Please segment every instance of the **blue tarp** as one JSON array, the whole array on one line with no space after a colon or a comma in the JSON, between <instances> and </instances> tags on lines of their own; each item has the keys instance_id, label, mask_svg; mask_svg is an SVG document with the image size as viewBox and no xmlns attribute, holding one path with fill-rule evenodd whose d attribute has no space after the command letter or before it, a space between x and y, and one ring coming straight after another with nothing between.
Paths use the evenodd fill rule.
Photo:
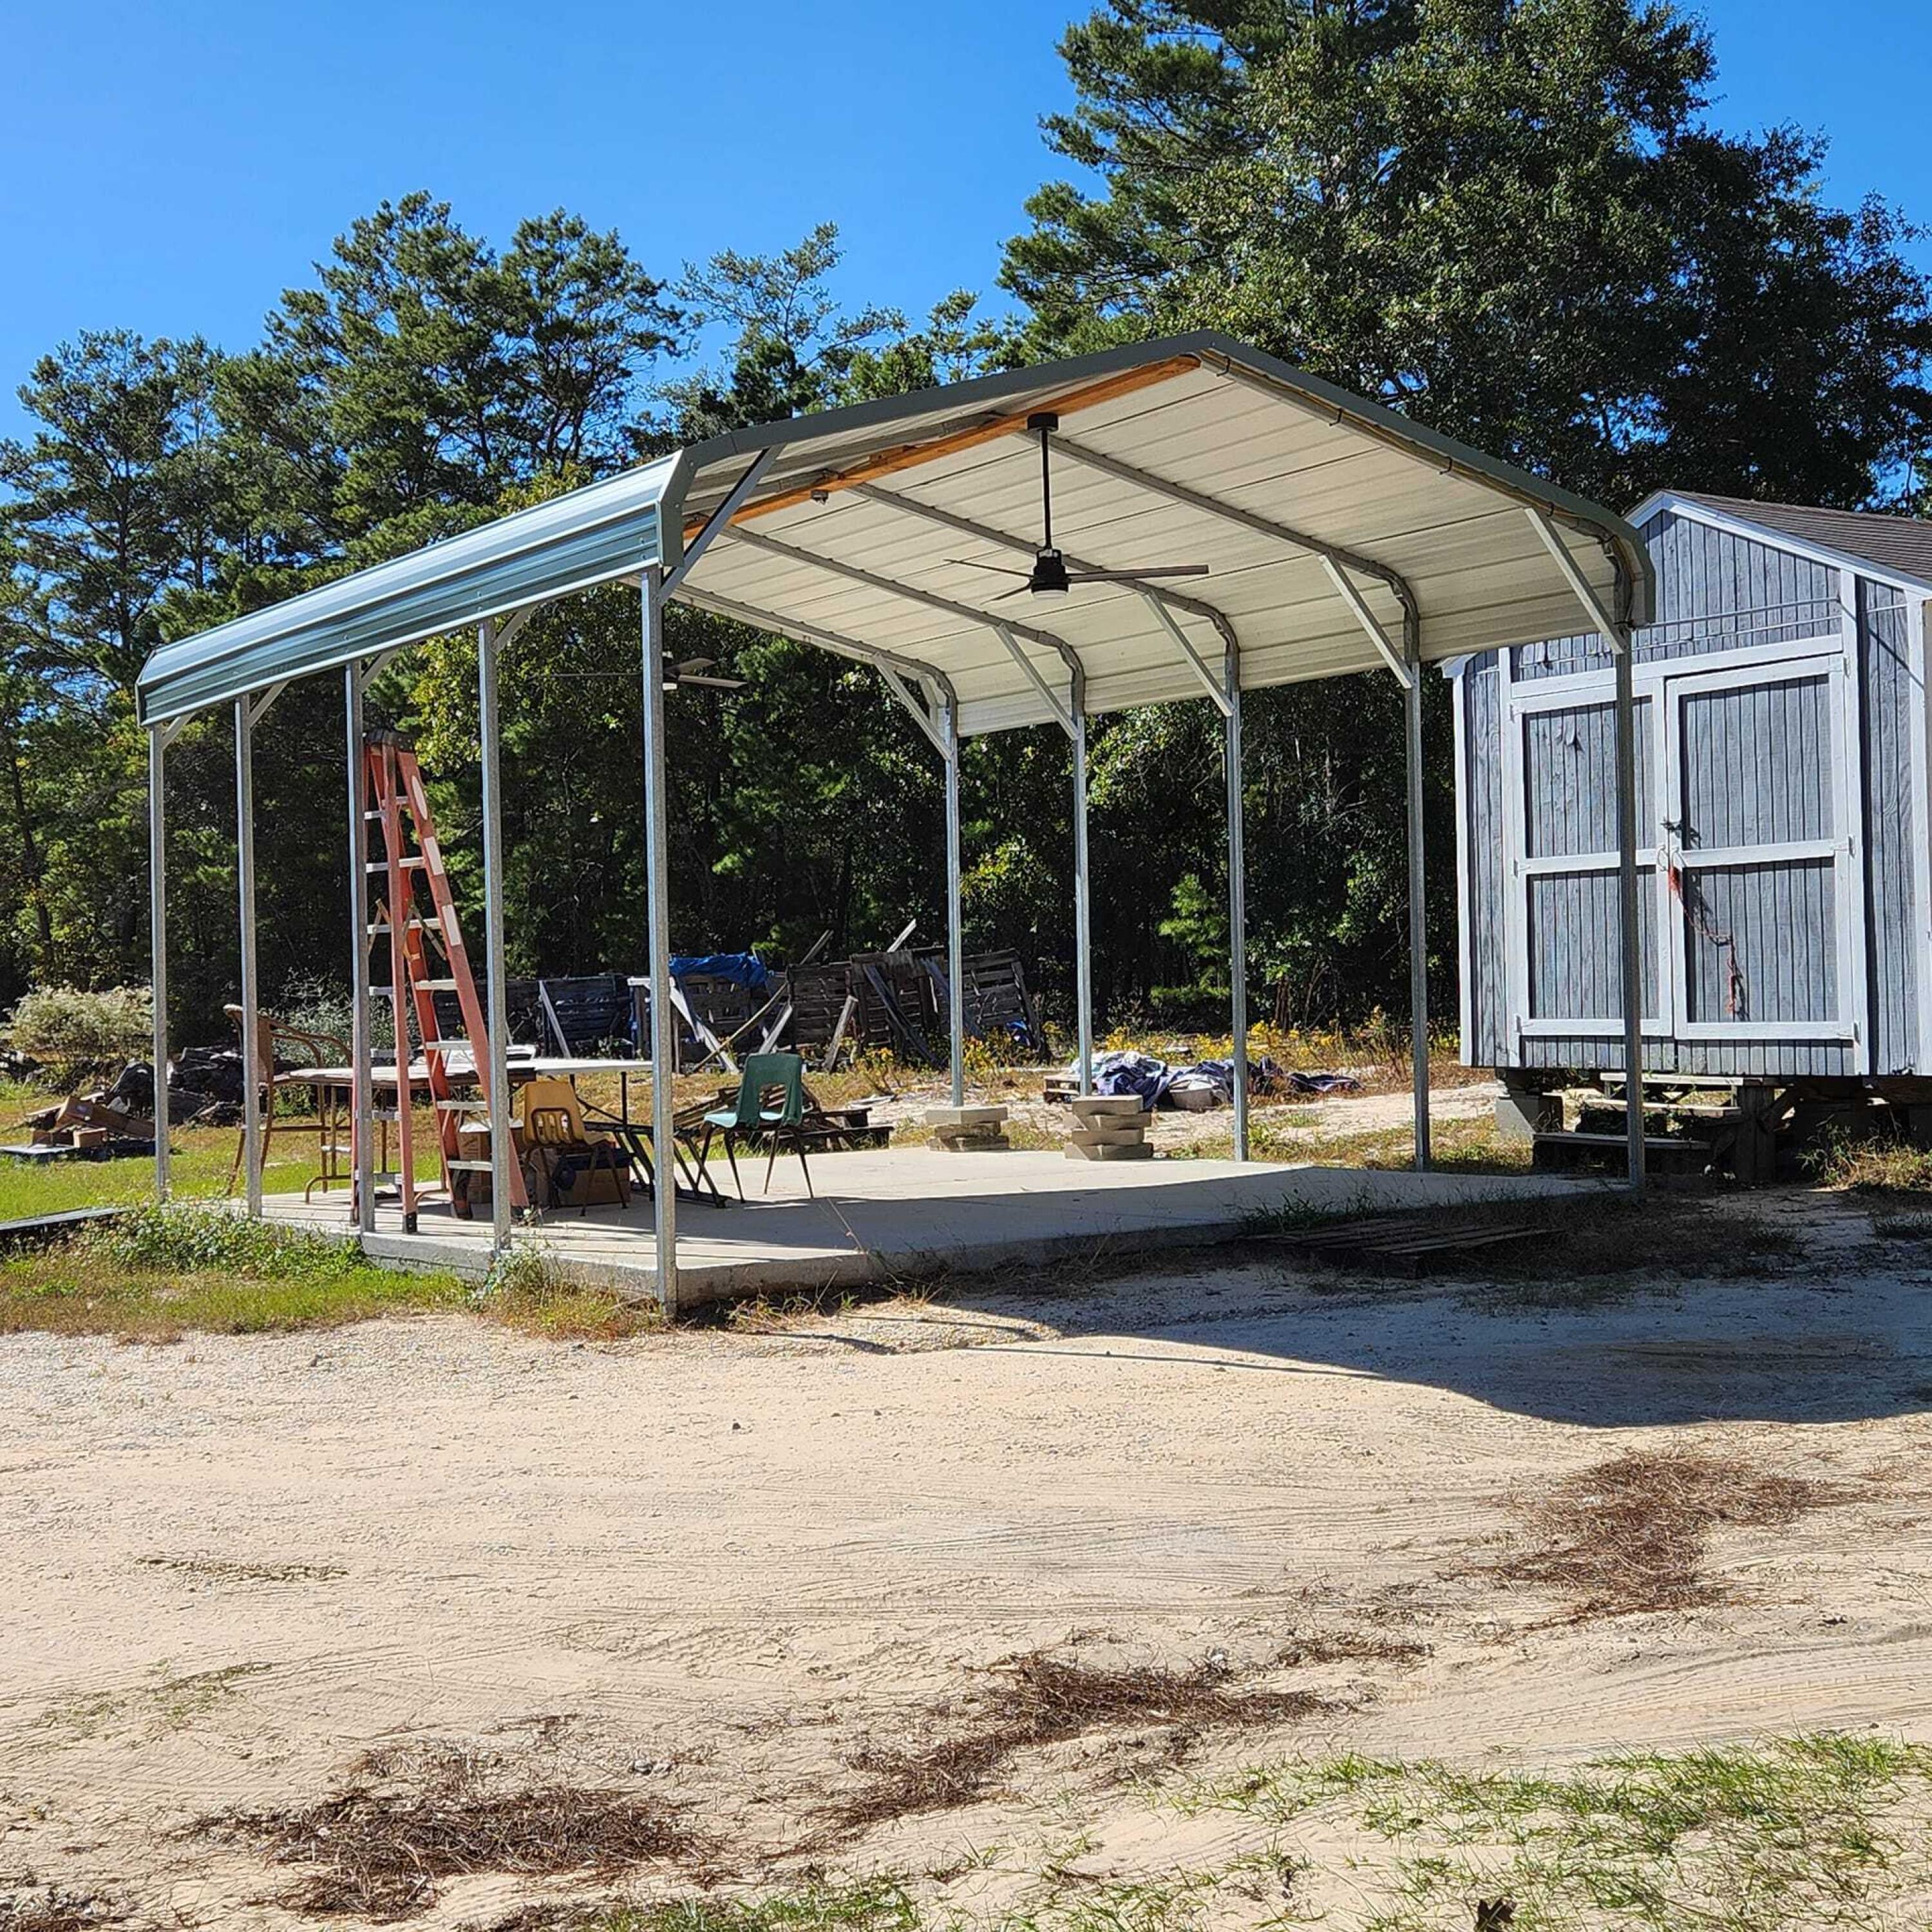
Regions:
<instances>
[{"instance_id":1,"label":"blue tarp","mask_svg":"<svg viewBox=\"0 0 1932 1932\"><path fill-rule=\"evenodd\" d=\"M770 977L766 968L753 952L672 956L669 962L671 975L676 980L693 976L720 977L757 992L764 990Z\"/></svg>"}]
</instances>

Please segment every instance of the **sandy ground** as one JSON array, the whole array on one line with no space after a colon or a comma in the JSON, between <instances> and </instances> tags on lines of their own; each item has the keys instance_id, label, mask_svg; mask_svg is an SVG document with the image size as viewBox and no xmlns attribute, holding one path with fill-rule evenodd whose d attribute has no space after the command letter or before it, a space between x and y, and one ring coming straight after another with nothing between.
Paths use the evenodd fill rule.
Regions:
<instances>
[{"instance_id":1,"label":"sandy ground","mask_svg":"<svg viewBox=\"0 0 1932 1932\"><path fill-rule=\"evenodd\" d=\"M1293 1749L1544 1763L1611 1749L1865 1724L1932 1740L1932 1349L1921 1246L1874 1244L1863 1216L1805 1199L1788 1209L1821 1230L1814 1261L1772 1282L1696 1283L1575 1308L1496 1304L1451 1288L1364 1288L1246 1258L1116 1279L1018 1282L946 1306L896 1302L756 1334L715 1330L607 1346L545 1344L455 1317L148 1349L22 1336L1 1341L0 1891L33 1881L111 1894L152 1924L287 1928L286 1874L183 1829L208 1810L313 1801L363 1751L404 1740L470 1740L548 1774L663 1793L716 1837L716 1875L747 1883L824 1867L903 1871L970 1910L999 1902L989 1846L1072 1842L1083 1872L1126 1874L1228 1852L1246 1826L1161 1810L1125 1773L1165 1767L1177 1746L1141 1734L1088 1738L1016 1764L986 1802L840 1838L825 1821L862 1749L931 1738L998 1660L1042 1646L1106 1661L1262 1665L1311 1633L1418 1646L1407 1662L1357 1658L1291 1673L1341 1706L1288 1731L1194 1742L1189 1775ZM1502 1499L1635 1446L1710 1447L1842 1485L1841 1500L1781 1530L1720 1534L1712 1562L1733 1600L1706 1610L1567 1624L1552 1600L1484 1574L1508 1520ZM551 1886L501 1876L452 1880L416 1925L490 1924ZM688 1892L688 1874L638 1881Z\"/></svg>"},{"instance_id":2,"label":"sandy ground","mask_svg":"<svg viewBox=\"0 0 1932 1932\"><path fill-rule=\"evenodd\" d=\"M1313 1142L1409 1127L1413 1118L1413 1096L1406 1084L1397 1089L1306 1100L1284 1096L1257 1097L1251 1106L1250 1120L1256 1130L1264 1129L1287 1150L1290 1136ZM1003 1080L976 1096L1007 1106L1012 1124L1049 1139L1064 1138L1075 1125L1070 1108L1042 1100L1039 1075L1030 1073L1008 1086ZM1196 1112L1173 1108L1156 1110L1148 1124L1149 1140L1164 1150L1182 1148L1232 1132L1232 1110L1226 1107ZM1430 1095L1430 1117L1436 1122L1488 1118L1502 1088L1498 1081L1473 1080L1453 1086L1438 1086ZM928 1107L942 1102L946 1096L937 1084L862 1097L874 1121L896 1126L920 1124ZM1387 1079L1388 1069L1349 1069L1368 1081Z\"/></svg>"}]
</instances>

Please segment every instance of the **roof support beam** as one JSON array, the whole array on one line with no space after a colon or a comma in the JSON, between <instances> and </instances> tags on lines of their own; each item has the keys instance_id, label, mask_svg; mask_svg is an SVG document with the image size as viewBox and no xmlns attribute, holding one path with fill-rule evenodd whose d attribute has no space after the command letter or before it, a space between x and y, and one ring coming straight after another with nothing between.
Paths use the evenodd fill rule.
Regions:
<instances>
[{"instance_id":1,"label":"roof support beam","mask_svg":"<svg viewBox=\"0 0 1932 1932\"><path fill-rule=\"evenodd\" d=\"M758 454L717 508L685 544L682 556L663 580L665 595L674 593L715 538L728 527L772 461L776 451L768 448Z\"/></svg>"},{"instance_id":2,"label":"roof support beam","mask_svg":"<svg viewBox=\"0 0 1932 1932\"><path fill-rule=\"evenodd\" d=\"M1142 594L1148 607L1181 650L1189 664L1225 719L1232 715L1234 707L1232 696L1216 676L1162 600L1151 591L1143 590Z\"/></svg>"},{"instance_id":3,"label":"roof support beam","mask_svg":"<svg viewBox=\"0 0 1932 1932\"><path fill-rule=\"evenodd\" d=\"M1548 517L1537 508L1526 506L1524 513L1589 620L1611 652L1621 656L1627 648L1626 626L1620 622L1576 566L1574 559Z\"/></svg>"},{"instance_id":4,"label":"roof support beam","mask_svg":"<svg viewBox=\"0 0 1932 1932\"><path fill-rule=\"evenodd\" d=\"M854 484L853 494L879 506L918 517L964 536L1002 547L1031 559L1040 547L1032 540L975 520L911 497L869 484ZM1214 625L1226 644L1234 646L1233 626L1226 614L1202 600L1133 580L1125 586L1156 598L1169 608L1195 615ZM1062 548L1063 560L1076 572L1112 568L1092 560L1078 556Z\"/></svg>"},{"instance_id":5,"label":"roof support beam","mask_svg":"<svg viewBox=\"0 0 1932 1932\"><path fill-rule=\"evenodd\" d=\"M730 532L732 542L748 544L808 567L823 569L884 592L995 631L1003 628L1058 655L1078 686L1084 682L1084 670L1075 652L1062 638L1033 627L1004 619L995 614L878 574L835 558L796 548L764 535L737 528Z\"/></svg>"},{"instance_id":6,"label":"roof support beam","mask_svg":"<svg viewBox=\"0 0 1932 1932\"><path fill-rule=\"evenodd\" d=\"M953 686L945 674L914 659L866 644L796 619L772 614L736 599L708 591L694 590L688 584L680 590L679 600L719 616L882 669L889 666L904 676L931 682L950 702L956 702Z\"/></svg>"},{"instance_id":7,"label":"roof support beam","mask_svg":"<svg viewBox=\"0 0 1932 1932\"><path fill-rule=\"evenodd\" d=\"M1320 559L1323 568L1338 592L1405 691L1414 684L1416 670L1392 643L1357 587L1333 558L1324 554Z\"/></svg>"},{"instance_id":8,"label":"roof support beam","mask_svg":"<svg viewBox=\"0 0 1932 1932\"><path fill-rule=\"evenodd\" d=\"M1082 445L1061 432L1053 439L1053 453L1126 483L1278 542L1333 561L1386 584L1410 612L1416 608L1413 594L1404 578L1394 569L1352 550L1323 541Z\"/></svg>"},{"instance_id":9,"label":"roof support beam","mask_svg":"<svg viewBox=\"0 0 1932 1932\"><path fill-rule=\"evenodd\" d=\"M890 665L881 664L878 668L889 689L943 758L950 758L952 755L948 739L898 671Z\"/></svg>"},{"instance_id":10,"label":"roof support beam","mask_svg":"<svg viewBox=\"0 0 1932 1932\"><path fill-rule=\"evenodd\" d=\"M1063 699L1046 682L1037 667L1024 652L1013 628L995 621L993 627L1006 649L1047 705L1056 722L1070 736L1076 736L1076 706Z\"/></svg>"},{"instance_id":11,"label":"roof support beam","mask_svg":"<svg viewBox=\"0 0 1932 1932\"><path fill-rule=\"evenodd\" d=\"M542 603L522 607L496 622L494 627L495 646L499 652L518 635L528 624L544 607Z\"/></svg>"},{"instance_id":12,"label":"roof support beam","mask_svg":"<svg viewBox=\"0 0 1932 1932\"><path fill-rule=\"evenodd\" d=\"M1039 398L1015 412L989 415L977 422L921 442L904 444L865 460L843 471L823 471L813 482L777 493L764 501L736 510L732 521L738 524L883 476L893 474L1024 431L1033 414L1042 411L1067 416L1186 373L1200 366L1198 356L1185 353L1126 369L1054 397ZM700 522L686 525L686 535L694 535L705 526Z\"/></svg>"}]
</instances>

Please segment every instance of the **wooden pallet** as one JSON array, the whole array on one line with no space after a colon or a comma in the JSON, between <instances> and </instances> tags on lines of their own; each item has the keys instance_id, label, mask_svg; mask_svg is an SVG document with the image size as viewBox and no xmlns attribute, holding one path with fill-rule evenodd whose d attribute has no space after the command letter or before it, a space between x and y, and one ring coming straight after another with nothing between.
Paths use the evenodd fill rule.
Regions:
<instances>
[{"instance_id":1,"label":"wooden pallet","mask_svg":"<svg viewBox=\"0 0 1932 1932\"><path fill-rule=\"evenodd\" d=\"M1626 1156L1628 1141L1624 1132L1539 1131L1532 1138L1532 1168L1539 1172L1561 1172L1579 1168L1620 1165ZM1644 1140L1646 1167L1658 1173L1702 1174L1711 1162L1714 1148L1710 1142L1682 1136L1650 1135Z\"/></svg>"},{"instance_id":2,"label":"wooden pallet","mask_svg":"<svg viewBox=\"0 0 1932 1932\"><path fill-rule=\"evenodd\" d=\"M121 1217L130 1210L122 1206L99 1206L56 1211L43 1215L0 1222L0 1252L21 1246L44 1245L65 1239L84 1228Z\"/></svg>"},{"instance_id":3,"label":"wooden pallet","mask_svg":"<svg viewBox=\"0 0 1932 1932\"><path fill-rule=\"evenodd\" d=\"M1445 1227L1438 1215L1368 1217L1262 1236L1264 1241L1340 1266L1354 1267L1420 1278L1436 1265L1485 1250L1548 1237L1548 1224L1538 1222L1498 1222Z\"/></svg>"}]
</instances>

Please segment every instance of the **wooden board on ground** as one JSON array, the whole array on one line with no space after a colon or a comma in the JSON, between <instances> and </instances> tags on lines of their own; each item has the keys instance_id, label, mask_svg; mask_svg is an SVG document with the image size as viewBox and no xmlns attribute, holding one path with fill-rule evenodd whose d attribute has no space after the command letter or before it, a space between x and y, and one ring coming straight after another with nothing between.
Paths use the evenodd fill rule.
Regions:
<instances>
[{"instance_id":1,"label":"wooden board on ground","mask_svg":"<svg viewBox=\"0 0 1932 1932\"><path fill-rule=\"evenodd\" d=\"M1256 1238L1341 1266L1363 1268L1420 1277L1436 1266L1485 1250L1548 1237L1548 1224L1534 1221L1509 1221L1445 1226L1438 1215L1366 1217L1261 1235Z\"/></svg>"}]
</instances>

